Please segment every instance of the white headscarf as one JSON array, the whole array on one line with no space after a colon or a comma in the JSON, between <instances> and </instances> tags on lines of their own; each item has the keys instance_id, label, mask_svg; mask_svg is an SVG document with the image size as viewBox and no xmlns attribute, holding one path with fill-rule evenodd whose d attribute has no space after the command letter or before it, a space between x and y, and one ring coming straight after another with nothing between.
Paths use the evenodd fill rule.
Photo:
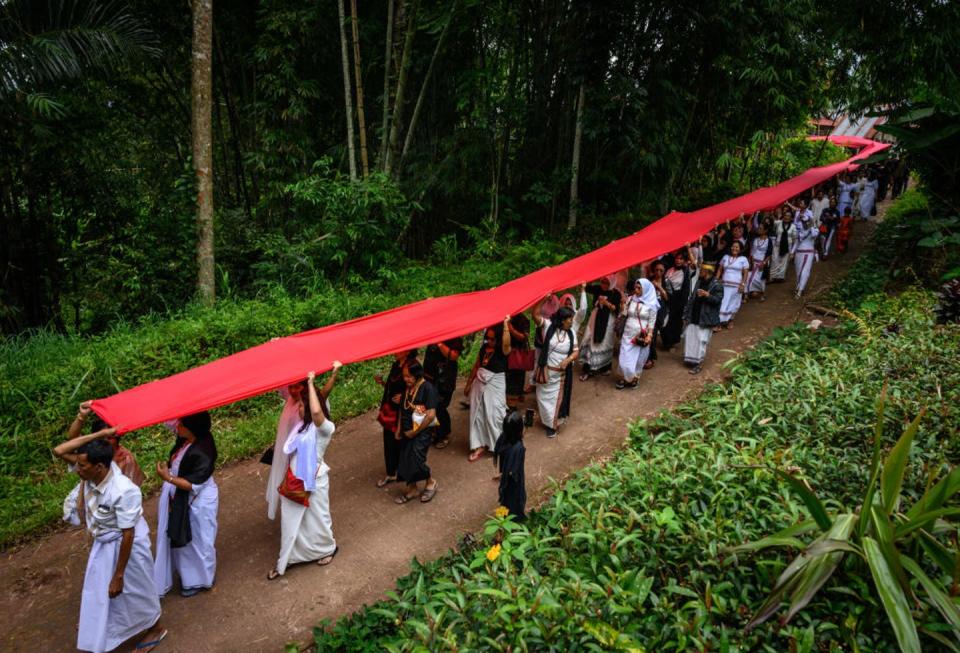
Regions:
<instances>
[{"instance_id":1,"label":"white headscarf","mask_svg":"<svg viewBox=\"0 0 960 653\"><path fill-rule=\"evenodd\" d=\"M650 307L655 311L659 311L660 305L659 299L655 288L651 281L645 278L641 278L640 282L642 289L642 293L641 302L645 305Z\"/></svg>"}]
</instances>

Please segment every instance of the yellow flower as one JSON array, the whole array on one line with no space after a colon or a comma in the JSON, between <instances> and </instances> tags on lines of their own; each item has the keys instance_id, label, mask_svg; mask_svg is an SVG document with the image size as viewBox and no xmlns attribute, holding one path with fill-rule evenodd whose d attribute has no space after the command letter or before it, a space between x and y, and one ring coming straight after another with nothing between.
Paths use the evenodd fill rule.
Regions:
<instances>
[{"instance_id":1,"label":"yellow flower","mask_svg":"<svg viewBox=\"0 0 960 653\"><path fill-rule=\"evenodd\" d=\"M501 550L501 544L495 544L487 551L486 556L488 560L492 562L496 560L500 556Z\"/></svg>"},{"instance_id":2,"label":"yellow flower","mask_svg":"<svg viewBox=\"0 0 960 653\"><path fill-rule=\"evenodd\" d=\"M509 513L509 509L503 506L496 507L495 514L495 518L505 518Z\"/></svg>"}]
</instances>

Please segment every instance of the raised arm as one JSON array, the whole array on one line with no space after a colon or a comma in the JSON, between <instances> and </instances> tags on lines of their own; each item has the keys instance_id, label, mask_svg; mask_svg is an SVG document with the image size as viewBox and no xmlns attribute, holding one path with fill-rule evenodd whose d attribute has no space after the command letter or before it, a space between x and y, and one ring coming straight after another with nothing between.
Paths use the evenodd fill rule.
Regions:
<instances>
[{"instance_id":1,"label":"raised arm","mask_svg":"<svg viewBox=\"0 0 960 653\"><path fill-rule=\"evenodd\" d=\"M511 341L509 325L510 317L508 314L504 319L501 345L503 354L508 355L511 350Z\"/></svg>"},{"instance_id":2,"label":"raised arm","mask_svg":"<svg viewBox=\"0 0 960 653\"><path fill-rule=\"evenodd\" d=\"M341 361L333 361L331 374L320 391L320 396L325 400L328 398L333 389L337 379L339 371L342 366Z\"/></svg>"},{"instance_id":3,"label":"raised arm","mask_svg":"<svg viewBox=\"0 0 960 653\"><path fill-rule=\"evenodd\" d=\"M84 419L90 412L90 402L86 401L80 405L80 410L69 430L70 439L57 445L53 450L53 454L71 464L76 463L78 456L74 452L85 444L95 440L114 435L117 430L114 426L86 435L80 435Z\"/></svg>"},{"instance_id":4,"label":"raised arm","mask_svg":"<svg viewBox=\"0 0 960 653\"><path fill-rule=\"evenodd\" d=\"M309 404L312 419L315 426L320 427L326 420L314 382L315 376L315 371L310 371L307 376L308 383L307 384L308 388Z\"/></svg>"}]
</instances>

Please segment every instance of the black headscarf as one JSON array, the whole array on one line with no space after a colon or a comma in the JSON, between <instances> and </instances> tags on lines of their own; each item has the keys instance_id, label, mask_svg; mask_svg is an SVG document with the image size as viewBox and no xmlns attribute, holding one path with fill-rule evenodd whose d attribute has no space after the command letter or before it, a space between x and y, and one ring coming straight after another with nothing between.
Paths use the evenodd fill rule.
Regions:
<instances>
[{"instance_id":1,"label":"black headscarf","mask_svg":"<svg viewBox=\"0 0 960 653\"><path fill-rule=\"evenodd\" d=\"M574 317L573 311L569 308L564 306L557 310L557 312L552 316L550 324L544 337L544 347L541 346L538 364L543 368L547 367L549 344L557 330L565 330L568 336L570 344L570 353L572 353L573 347L573 342L572 331L569 329L563 329L562 325L565 320Z\"/></svg>"}]
</instances>

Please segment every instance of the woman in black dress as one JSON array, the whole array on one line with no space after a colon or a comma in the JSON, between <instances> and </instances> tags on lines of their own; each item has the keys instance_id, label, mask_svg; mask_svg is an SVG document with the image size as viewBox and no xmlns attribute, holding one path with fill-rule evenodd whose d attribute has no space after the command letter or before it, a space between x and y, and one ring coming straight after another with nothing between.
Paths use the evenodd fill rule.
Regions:
<instances>
[{"instance_id":1,"label":"woman in black dress","mask_svg":"<svg viewBox=\"0 0 960 653\"><path fill-rule=\"evenodd\" d=\"M422 503L430 502L436 493L438 483L431 475L431 471L427 463L427 455L434 436L438 395L436 388L424 378L422 366L417 362L412 362L404 368L402 374L405 386L400 415L400 427L397 434L400 449L397 479L406 483L405 491L394 500L398 504L403 504L419 496ZM424 488L421 494L418 489L419 481L424 481Z\"/></svg>"},{"instance_id":2,"label":"woman in black dress","mask_svg":"<svg viewBox=\"0 0 960 653\"><path fill-rule=\"evenodd\" d=\"M386 476L377 481L377 487L383 487L397 480L397 467L399 459L400 449L397 434L399 428L400 408L403 394L406 388L403 377L403 368L417 361L417 350L395 352L393 363L386 379L379 375L375 377L376 382L384 388L377 420L383 428L383 441Z\"/></svg>"},{"instance_id":3,"label":"woman in black dress","mask_svg":"<svg viewBox=\"0 0 960 653\"><path fill-rule=\"evenodd\" d=\"M525 447L523 441L524 424L523 417L519 411L510 411L504 419L502 432L495 445L494 460L499 470L499 504L509 510L509 514L514 515L516 520L523 521L525 517L526 492L525 487Z\"/></svg>"},{"instance_id":4,"label":"woman in black dress","mask_svg":"<svg viewBox=\"0 0 960 653\"><path fill-rule=\"evenodd\" d=\"M662 348L667 351L680 342L683 328L683 313L691 293L692 281L696 273L695 266L681 250L675 254L673 265L667 272L663 281L663 287L667 294L667 316L665 325L661 328L660 333Z\"/></svg>"}]
</instances>

